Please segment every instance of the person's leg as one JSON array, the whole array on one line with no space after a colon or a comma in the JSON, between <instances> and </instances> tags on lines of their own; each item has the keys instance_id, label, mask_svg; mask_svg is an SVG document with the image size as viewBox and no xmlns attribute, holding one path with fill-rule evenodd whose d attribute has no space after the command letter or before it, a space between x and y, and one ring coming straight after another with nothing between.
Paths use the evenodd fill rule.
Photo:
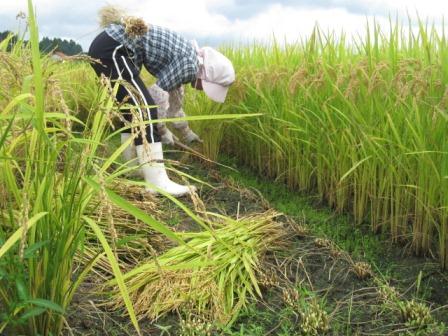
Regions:
<instances>
[{"instance_id":1,"label":"person's leg","mask_svg":"<svg viewBox=\"0 0 448 336\"><path fill-rule=\"evenodd\" d=\"M116 57L117 50L120 46L120 44L109 36L106 32L102 32L94 39L89 48L88 55L96 61L91 63L91 65L98 76L104 76L114 81L118 80L121 76L113 60L114 54ZM128 166L133 167L137 166L135 145L132 143L127 147L123 153L123 156ZM129 100L128 93L124 86L120 85L116 97L117 101L122 103ZM132 136L131 130L127 129L122 132L121 137L121 142L124 143ZM122 110L123 117L130 123L132 122L132 117L131 110ZM122 126L126 126L123 123Z\"/></svg>"},{"instance_id":2,"label":"person's leg","mask_svg":"<svg viewBox=\"0 0 448 336\"><path fill-rule=\"evenodd\" d=\"M113 60L114 55L116 56L117 47L121 49L121 45L107 34L106 32L102 32L95 38L89 48L88 55L95 60L91 65L98 77L103 75L113 81L115 81L121 78L121 74L118 70ZM120 85L116 97L120 103L126 102L129 100L128 93L124 86ZM129 146L123 153L124 158L129 161L136 157L135 150L135 146ZM131 130L124 130L121 136L122 143L126 142L131 136ZM130 110L122 110L123 117L130 123L132 122L132 115ZM123 123L122 126L126 126Z\"/></svg>"},{"instance_id":3,"label":"person's leg","mask_svg":"<svg viewBox=\"0 0 448 336\"><path fill-rule=\"evenodd\" d=\"M139 161L144 179L148 184L147 191L153 193L162 192L178 197L190 193L195 187L181 185L171 181L167 174L163 160L162 144L160 141L160 137L155 123L150 123L143 129L145 138L141 137L137 138L135 142L138 161ZM122 78L133 85L134 90L128 90L130 101L134 102L139 114L139 120L148 121L157 120L157 109L154 107L149 107L155 105L154 101L140 77L137 70L132 65L129 59L122 55L117 56L115 55L113 61Z\"/></svg>"},{"instance_id":4,"label":"person's leg","mask_svg":"<svg viewBox=\"0 0 448 336\"><path fill-rule=\"evenodd\" d=\"M89 48L88 55L95 60L91 65L98 77L103 75L113 81L118 80L121 76L116 67L113 61L113 56L116 49L120 44L109 36L106 32L102 32L95 38ZM126 165L130 168L137 168L138 164L134 142L132 141L122 154ZM116 97L117 101L122 102L128 99L128 94L125 88L120 84ZM121 135L121 144L125 143L132 135L130 130L124 130ZM132 119L131 110L122 111L124 119L131 123ZM125 126L123 122L121 126Z\"/></svg>"},{"instance_id":5,"label":"person's leg","mask_svg":"<svg viewBox=\"0 0 448 336\"><path fill-rule=\"evenodd\" d=\"M152 86L148 87L148 90L157 105L158 105L157 112L158 119L163 119L167 118L167 112L169 108L169 94L154 83ZM175 138L171 132L167 127L165 122L160 122L160 120L157 124L157 128L161 138L162 143L165 144L174 145Z\"/></svg>"},{"instance_id":6,"label":"person's leg","mask_svg":"<svg viewBox=\"0 0 448 336\"><path fill-rule=\"evenodd\" d=\"M131 79L138 76L139 70L134 67L128 55L128 51L119 43L112 38L106 33L102 31L93 41L88 52L89 56L99 61L90 63L98 76L103 75L108 78L113 82L120 80L130 83L132 85L119 85L116 97L118 102L136 106L135 110L137 113L136 119L146 120L151 119L146 116L147 111L140 107L145 105L144 101L140 98L140 94L131 88L135 85ZM140 133L147 133L149 137L154 138L155 135L150 133L151 129L147 126L143 128L148 127L148 131L138 132L138 129L134 130L139 136L135 141L141 144L143 140ZM120 110L124 117L130 124L133 120L131 108L126 110ZM124 135L122 139L127 140L131 134L131 130L123 130ZM127 59L126 64L130 64L129 69L132 73L131 75L122 59ZM152 111L153 115L157 111Z\"/></svg>"},{"instance_id":7,"label":"person's leg","mask_svg":"<svg viewBox=\"0 0 448 336\"><path fill-rule=\"evenodd\" d=\"M184 87L182 86L178 88L169 92L169 108L167 114L169 118L182 118L186 116L183 109L184 93ZM188 143L195 141L201 142L199 137L191 130L189 126L188 121L184 120L179 121L174 121L173 124L174 128L178 130L181 134L184 141Z\"/></svg>"}]
</instances>

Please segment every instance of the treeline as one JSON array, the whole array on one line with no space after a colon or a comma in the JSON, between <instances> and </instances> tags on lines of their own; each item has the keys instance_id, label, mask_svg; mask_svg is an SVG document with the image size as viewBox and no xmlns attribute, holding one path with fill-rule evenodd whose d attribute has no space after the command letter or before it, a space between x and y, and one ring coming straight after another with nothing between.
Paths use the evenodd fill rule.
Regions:
<instances>
[{"instance_id":1,"label":"treeline","mask_svg":"<svg viewBox=\"0 0 448 336\"><path fill-rule=\"evenodd\" d=\"M40 50L45 53L48 53L54 51L58 51L63 53L69 56L75 55L83 52L81 45L80 45L73 40L69 40L57 38L52 38L44 37L40 43ZM8 37L12 33L9 31L0 32L0 41L2 41ZM18 38L15 34L9 43L10 47L16 43Z\"/></svg>"}]
</instances>

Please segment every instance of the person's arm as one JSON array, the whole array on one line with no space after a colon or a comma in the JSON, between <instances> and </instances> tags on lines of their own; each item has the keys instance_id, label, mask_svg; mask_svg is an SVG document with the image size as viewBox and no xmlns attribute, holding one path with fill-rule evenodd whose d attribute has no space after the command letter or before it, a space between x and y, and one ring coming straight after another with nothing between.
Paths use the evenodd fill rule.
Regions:
<instances>
[{"instance_id":1,"label":"person's arm","mask_svg":"<svg viewBox=\"0 0 448 336\"><path fill-rule=\"evenodd\" d=\"M197 71L197 67L195 62L189 58L184 57L180 57L175 59L167 66L159 71L156 84L151 87L155 95L159 97L164 97L159 102L153 97L155 101L160 107L158 110L159 119L166 118L169 106L169 96L168 92L180 89L183 84L192 82L196 77ZM162 138L162 142L168 144L173 144L175 138L166 126L165 123L157 123L160 134ZM193 141L197 139L192 139Z\"/></svg>"},{"instance_id":2,"label":"person's arm","mask_svg":"<svg viewBox=\"0 0 448 336\"><path fill-rule=\"evenodd\" d=\"M197 71L197 67L195 62L189 58L181 57L174 60L167 66L159 72L159 75L156 84L165 91L170 92L179 88L184 84L191 83L196 79Z\"/></svg>"},{"instance_id":3,"label":"person's arm","mask_svg":"<svg viewBox=\"0 0 448 336\"><path fill-rule=\"evenodd\" d=\"M182 85L181 87L178 88L169 92L169 101L168 118L182 118L186 116L183 108L183 104L185 91ZM173 122L173 126L181 132L184 142L190 143L195 141L202 142L198 135L193 132L190 128L188 122L184 120Z\"/></svg>"}]
</instances>

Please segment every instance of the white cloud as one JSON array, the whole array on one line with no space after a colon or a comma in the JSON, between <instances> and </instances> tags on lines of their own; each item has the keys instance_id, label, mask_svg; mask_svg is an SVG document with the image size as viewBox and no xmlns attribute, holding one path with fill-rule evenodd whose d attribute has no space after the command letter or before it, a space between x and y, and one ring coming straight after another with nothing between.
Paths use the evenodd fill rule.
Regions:
<instances>
[{"instance_id":1,"label":"white cloud","mask_svg":"<svg viewBox=\"0 0 448 336\"><path fill-rule=\"evenodd\" d=\"M354 35L365 32L366 20L366 16L351 14L343 9L298 9L278 5L274 5L264 12L250 19L242 21L238 20L233 26L233 33L242 32L242 36L246 39L254 38L260 40L262 40L269 36L275 35L280 40L284 38L291 43L310 34L317 23L324 32L329 30L339 32L343 31Z\"/></svg>"},{"instance_id":2,"label":"white cloud","mask_svg":"<svg viewBox=\"0 0 448 336\"><path fill-rule=\"evenodd\" d=\"M138 9L136 12L143 16L149 22L159 25L165 26L177 31L184 32L200 37L214 35L221 35L232 23L229 19L219 14L210 13L207 6L211 0L197 0L193 2L188 1L166 0L167 1L155 3L154 1L138 2ZM217 2L217 0L212 1Z\"/></svg>"},{"instance_id":3,"label":"white cloud","mask_svg":"<svg viewBox=\"0 0 448 336\"><path fill-rule=\"evenodd\" d=\"M406 10L414 18L417 12L421 18L425 18L434 19L440 20L444 15L448 15L448 2L441 0L396 0L392 1L380 0L370 0L370 2L377 2L379 6L383 6L386 8L390 8L392 12L399 12L406 16Z\"/></svg>"}]
</instances>

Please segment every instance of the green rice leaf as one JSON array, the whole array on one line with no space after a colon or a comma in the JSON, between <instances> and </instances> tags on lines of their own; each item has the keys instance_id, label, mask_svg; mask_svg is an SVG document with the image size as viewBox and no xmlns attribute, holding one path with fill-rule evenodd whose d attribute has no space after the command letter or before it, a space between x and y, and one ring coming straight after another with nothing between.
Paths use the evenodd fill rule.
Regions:
<instances>
[{"instance_id":1,"label":"green rice leaf","mask_svg":"<svg viewBox=\"0 0 448 336\"><path fill-rule=\"evenodd\" d=\"M22 102L33 98L33 95L29 93L23 93L25 94L21 94L13 98L3 110L1 113L1 117L4 117L8 115L11 110L13 110L16 106L21 104Z\"/></svg>"},{"instance_id":2,"label":"green rice leaf","mask_svg":"<svg viewBox=\"0 0 448 336\"><path fill-rule=\"evenodd\" d=\"M343 182L344 180L364 162L371 158L371 156L369 156L363 159L358 162L352 167L340 178L339 183Z\"/></svg>"},{"instance_id":3,"label":"green rice leaf","mask_svg":"<svg viewBox=\"0 0 448 336\"><path fill-rule=\"evenodd\" d=\"M2 258L4 254L8 252L11 247L19 240L21 239L23 232L23 227L21 227L5 242L0 249L0 258ZM31 229L40 219L48 214L47 212L42 212L38 214L29 219L27 223L27 230Z\"/></svg>"},{"instance_id":4,"label":"green rice leaf","mask_svg":"<svg viewBox=\"0 0 448 336\"><path fill-rule=\"evenodd\" d=\"M84 216L83 218L90 226L96 235L104 249L112 269L126 307L132 322L138 334L138 335L142 335L140 329L134 310L132 303L129 297L128 291L123 278L120 268L112 250L100 228L91 218Z\"/></svg>"},{"instance_id":5,"label":"green rice leaf","mask_svg":"<svg viewBox=\"0 0 448 336\"><path fill-rule=\"evenodd\" d=\"M32 304L42 308L48 309L61 314L65 314L65 313L64 309L57 304L48 300L42 299L29 299L31 300L27 300L26 303Z\"/></svg>"},{"instance_id":6,"label":"green rice leaf","mask_svg":"<svg viewBox=\"0 0 448 336\"><path fill-rule=\"evenodd\" d=\"M46 311L47 309L40 307L34 307L36 308L31 308L31 309L26 311L25 313L20 316L20 319L24 321L28 320L32 318L40 315Z\"/></svg>"}]
</instances>

